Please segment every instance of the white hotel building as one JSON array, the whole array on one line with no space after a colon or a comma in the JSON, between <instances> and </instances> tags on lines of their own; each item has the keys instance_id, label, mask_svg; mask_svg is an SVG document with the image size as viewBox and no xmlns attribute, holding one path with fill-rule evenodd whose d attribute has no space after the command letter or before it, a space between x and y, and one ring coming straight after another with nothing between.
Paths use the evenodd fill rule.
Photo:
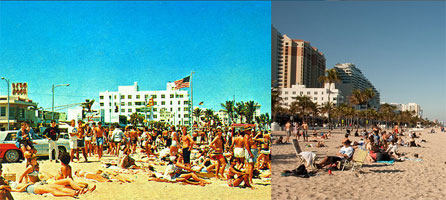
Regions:
<instances>
[{"instance_id":1,"label":"white hotel building","mask_svg":"<svg viewBox=\"0 0 446 200\"><path fill-rule=\"evenodd\" d=\"M167 83L166 90L154 91L140 91L136 81L133 86L119 86L117 92L113 92L107 91L99 93L99 101L101 114L104 118L104 121L114 123L119 121L119 115L126 116L129 120L131 114L136 112L141 115L145 115L146 102L153 96L154 103L152 119L150 117L150 109L147 110L147 119L156 121L166 122L172 124L178 125L189 124L189 107L190 109L188 91L182 90L175 90L175 83Z\"/></svg>"},{"instance_id":2,"label":"white hotel building","mask_svg":"<svg viewBox=\"0 0 446 200\"><path fill-rule=\"evenodd\" d=\"M280 88L281 93L280 96L283 101L282 106L287 108L295 101L297 96L308 96L311 100L319 105L321 105L329 101L329 91L330 93L330 102L337 105L343 102L343 97L340 90L336 89L335 84L331 84L329 89L328 83L324 83L324 88L308 88L304 85L294 85L290 88Z\"/></svg>"},{"instance_id":3,"label":"white hotel building","mask_svg":"<svg viewBox=\"0 0 446 200\"><path fill-rule=\"evenodd\" d=\"M397 110L401 112L406 111L412 111L414 112L414 116L417 116L421 118L423 117L423 111L420 105L419 105L415 103L399 104L401 103L389 103L387 104L392 105L396 107L396 111ZM382 104L385 104L385 102L382 102Z\"/></svg>"}]
</instances>

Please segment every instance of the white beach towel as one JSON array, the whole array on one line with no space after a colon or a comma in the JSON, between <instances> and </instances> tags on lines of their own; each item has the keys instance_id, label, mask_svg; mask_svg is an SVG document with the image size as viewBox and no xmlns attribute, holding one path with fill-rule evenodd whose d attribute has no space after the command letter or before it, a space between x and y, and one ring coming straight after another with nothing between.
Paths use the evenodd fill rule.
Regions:
<instances>
[{"instance_id":1,"label":"white beach towel","mask_svg":"<svg viewBox=\"0 0 446 200\"><path fill-rule=\"evenodd\" d=\"M302 152L298 155L301 155L305 160L307 164L307 166L312 166L316 156L316 154L312 152Z\"/></svg>"}]
</instances>

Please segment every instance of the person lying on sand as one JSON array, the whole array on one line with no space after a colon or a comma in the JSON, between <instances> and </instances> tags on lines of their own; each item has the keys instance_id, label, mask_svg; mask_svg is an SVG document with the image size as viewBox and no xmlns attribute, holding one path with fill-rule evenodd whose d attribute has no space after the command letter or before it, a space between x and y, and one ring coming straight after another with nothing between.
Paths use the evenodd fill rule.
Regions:
<instances>
[{"instance_id":1,"label":"person lying on sand","mask_svg":"<svg viewBox=\"0 0 446 200\"><path fill-rule=\"evenodd\" d=\"M200 179L196 174L192 173L180 174L181 169L184 169L188 171L192 171L192 170L185 166L181 164L178 164L176 160L177 158L173 156L170 159L170 163L168 164L162 177L154 177L153 178L154 174L150 174L151 177L148 179L149 181L164 182L181 182L185 184L199 185L204 186L211 183L204 180L205 179Z\"/></svg>"},{"instance_id":2,"label":"person lying on sand","mask_svg":"<svg viewBox=\"0 0 446 200\"><path fill-rule=\"evenodd\" d=\"M70 156L68 153L64 153L60 155L61 168L57 175L55 176L55 180L66 179L64 178L69 178L73 179L72 176L72 169L70 165L69 165L71 157Z\"/></svg>"},{"instance_id":3,"label":"person lying on sand","mask_svg":"<svg viewBox=\"0 0 446 200\"><path fill-rule=\"evenodd\" d=\"M318 169L320 169L324 167L325 166L335 163L339 161L344 161L342 160L351 158L354 152L354 150L350 144L351 144L351 140L347 140L343 142L343 146L344 145L340 150L339 153L336 154L336 156L327 156L320 162L315 164Z\"/></svg>"},{"instance_id":4,"label":"person lying on sand","mask_svg":"<svg viewBox=\"0 0 446 200\"><path fill-rule=\"evenodd\" d=\"M119 181L124 183L128 183L132 182L131 180L121 176L112 174L104 173L100 170L99 169L96 173L92 173L79 170L76 170L75 173L76 176L82 178L94 180L100 182L112 182L112 179L115 179Z\"/></svg>"},{"instance_id":5,"label":"person lying on sand","mask_svg":"<svg viewBox=\"0 0 446 200\"><path fill-rule=\"evenodd\" d=\"M17 187L12 188L11 191L14 192L26 192L30 194L44 194L49 193L57 197L69 196L70 197L75 197L81 194L85 194L87 192L91 192L95 190L96 189L96 185L95 185L89 189L87 188L76 188L71 179L63 179L50 184L34 183L20 183L15 186Z\"/></svg>"}]
</instances>

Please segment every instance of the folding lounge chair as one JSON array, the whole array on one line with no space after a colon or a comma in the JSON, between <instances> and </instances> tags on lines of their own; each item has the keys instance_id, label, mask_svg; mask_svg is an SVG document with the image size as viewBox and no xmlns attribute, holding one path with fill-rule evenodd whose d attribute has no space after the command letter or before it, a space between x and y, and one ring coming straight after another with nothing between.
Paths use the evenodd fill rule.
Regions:
<instances>
[{"instance_id":1,"label":"folding lounge chair","mask_svg":"<svg viewBox=\"0 0 446 200\"><path fill-rule=\"evenodd\" d=\"M352 160L346 160L346 161L343 166L342 170L344 170L345 166L348 165L352 165L352 172L355 168L356 167L362 167L362 166L365 161L369 151L361 149L356 149L351 159Z\"/></svg>"},{"instance_id":2,"label":"folding lounge chair","mask_svg":"<svg viewBox=\"0 0 446 200\"><path fill-rule=\"evenodd\" d=\"M301 163L307 163L306 159L305 159L301 153L302 153L302 150L297 139L292 139L293 148L294 148L296 155L300 162ZM313 160L310 165L311 166L307 166L307 167L311 167L315 168L314 163L314 159L315 155L313 155ZM312 152L307 152L310 153L315 154ZM306 151L305 153L307 153Z\"/></svg>"}]
</instances>

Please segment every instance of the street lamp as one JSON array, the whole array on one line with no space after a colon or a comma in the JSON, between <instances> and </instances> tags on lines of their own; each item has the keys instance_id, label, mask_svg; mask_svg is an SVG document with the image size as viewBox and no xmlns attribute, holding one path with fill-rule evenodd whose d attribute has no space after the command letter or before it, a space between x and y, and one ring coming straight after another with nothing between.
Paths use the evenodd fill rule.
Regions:
<instances>
[{"instance_id":1,"label":"street lamp","mask_svg":"<svg viewBox=\"0 0 446 200\"><path fill-rule=\"evenodd\" d=\"M7 103L8 101L7 110L7 130L11 129L10 128L9 119L9 109L10 105L9 100L10 102L9 97L9 87L10 83L8 82L11 80L4 78L6 77L1 77L1 79L6 81L7 83Z\"/></svg>"},{"instance_id":2,"label":"street lamp","mask_svg":"<svg viewBox=\"0 0 446 200\"><path fill-rule=\"evenodd\" d=\"M54 89L57 87L64 86L68 86L71 84L64 84L54 85L53 83L52 88L52 120L54 120Z\"/></svg>"}]
</instances>

